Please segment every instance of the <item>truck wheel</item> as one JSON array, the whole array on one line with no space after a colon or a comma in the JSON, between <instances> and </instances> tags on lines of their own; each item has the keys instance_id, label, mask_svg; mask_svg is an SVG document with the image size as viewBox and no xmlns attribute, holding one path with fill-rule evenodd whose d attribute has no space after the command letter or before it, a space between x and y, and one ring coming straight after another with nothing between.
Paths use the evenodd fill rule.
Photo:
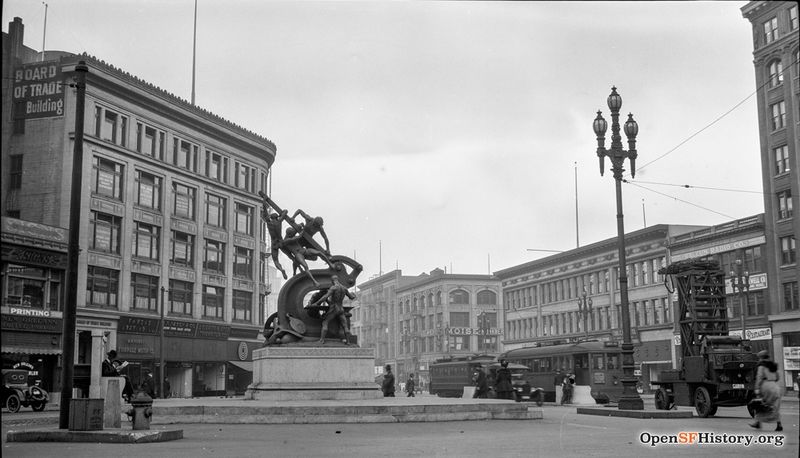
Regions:
<instances>
[{"instance_id":1,"label":"truck wheel","mask_svg":"<svg viewBox=\"0 0 800 458\"><path fill-rule=\"evenodd\" d=\"M697 413L699 417L703 418L707 418L708 416L713 415L712 410L715 407L708 391L706 388L701 386L695 390L694 399L695 408Z\"/></svg>"},{"instance_id":2,"label":"truck wheel","mask_svg":"<svg viewBox=\"0 0 800 458\"><path fill-rule=\"evenodd\" d=\"M19 411L21 404L19 396L15 393L12 393L7 399L6 403L6 407L11 413L15 413Z\"/></svg>"},{"instance_id":3,"label":"truck wheel","mask_svg":"<svg viewBox=\"0 0 800 458\"><path fill-rule=\"evenodd\" d=\"M668 394L665 388L661 387L655 394L655 407L660 410L669 410L673 407L673 403L671 402Z\"/></svg>"},{"instance_id":4,"label":"truck wheel","mask_svg":"<svg viewBox=\"0 0 800 458\"><path fill-rule=\"evenodd\" d=\"M711 409L710 408L709 416L714 416L717 412L718 406L714 405L713 405Z\"/></svg>"},{"instance_id":5,"label":"truck wheel","mask_svg":"<svg viewBox=\"0 0 800 458\"><path fill-rule=\"evenodd\" d=\"M39 412L44 410L46 405L46 403L44 402L35 402L37 403L33 403L31 406L33 410Z\"/></svg>"}]
</instances>

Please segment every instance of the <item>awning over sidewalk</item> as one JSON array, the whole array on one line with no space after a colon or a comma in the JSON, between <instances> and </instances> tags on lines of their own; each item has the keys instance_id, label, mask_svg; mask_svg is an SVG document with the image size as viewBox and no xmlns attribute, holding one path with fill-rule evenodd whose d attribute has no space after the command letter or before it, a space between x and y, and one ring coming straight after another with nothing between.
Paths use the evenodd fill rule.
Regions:
<instances>
[{"instance_id":1,"label":"awning over sidewalk","mask_svg":"<svg viewBox=\"0 0 800 458\"><path fill-rule=\"evenodd\" d=\"M2 346L2 353L17 354L40 355L58 355L62 354L62 350L60 348L56 348L48 347L48 348L33 346Z\"/></svg>"},{"instance_id":2,"label":"awning over sidewalk","mask_svg":"<svg viewBox=\"0 0 800 458\"><path fill-rule=\"evenodd\" d=\"M251 361L229 361L227 362L243 370L251 372L253 371L253 362Z\"/></svg>"}]
</instances>

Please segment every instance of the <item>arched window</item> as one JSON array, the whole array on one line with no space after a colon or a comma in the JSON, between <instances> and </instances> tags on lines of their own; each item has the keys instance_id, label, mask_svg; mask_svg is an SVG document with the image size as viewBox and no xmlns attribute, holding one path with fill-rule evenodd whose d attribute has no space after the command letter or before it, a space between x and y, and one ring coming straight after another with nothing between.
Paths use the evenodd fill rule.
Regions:
<instances>
[{"instance_id":1,"label":"arched window","mask_svg":"<svg viewBox=\"0 0 800 458\"><path fill-rule=\"evenodd\" d=\"M439 290L436 294L436 305L442 305L442 295L440 291Z\"/></svg>"},{"instance_id":2,"label":"arched window","mask_svg":"<svg viewBox=\"0 0 800 458\"><path fill-rule=\"evenodd\" d=\"M469 292L459 289L455 289L449 293L449 304L469 304Z\"/></svg>"},{"instance_id":3,"label":"arched window","mask_svg":"<svg viewBox=\"0 0 800 458\"><path fill-rule=\"evenodd\" d=\"M428 298L428 305L429 307L433 307L434 305L434 298L433 293L429 293Z\"/></svg>"},{"instance_id":4,"label":"arched window","mask_svg":"<svg viewBox=\"0 0 800 458\"><path fill-rule=\"evenodd\" d=\"M768 65L769 79L769 87L775 87L783 83L783 69L782 62L779 58L771 61Z\"/></svg>"},{"instance_id":5,"label":"arched window","mask_svg":"<svg viewBox=\"0 0 800 458\"><path fill-rule=\"evenodd\" d=\"M484 290L477 293L477 305L495 305L497 302L497 297L496 293L490 290Z\"/></svg>"}]
</instances>

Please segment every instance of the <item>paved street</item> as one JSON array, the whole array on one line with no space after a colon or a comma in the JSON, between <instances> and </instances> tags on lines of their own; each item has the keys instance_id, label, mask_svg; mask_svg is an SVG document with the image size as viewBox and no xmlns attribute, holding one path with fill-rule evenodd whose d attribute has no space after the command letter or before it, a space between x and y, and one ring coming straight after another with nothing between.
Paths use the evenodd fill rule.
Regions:
<instances>
[{"instance_id":1,"label":"paved street","mask_svg":"<svg viewBox=\"0 0 800 458\"><path fill-rule=\"evenodd\" d=\"M33 457L56 456L63 457L110 456L121 457L257 457L270 456L293 457L430 456L485 456L491 454L506 457L551 456L600 456L635 457L651 454L662 456L707 456L723 453L727 456L747 456L762 455L796 457L798 452L798 402L785 402L783 408L784 427L782 448L771 445L661 445L654 447L640 443L643 432L652 436L675 435L681 432L713 433L706 437L720 441L729 440L733 434L749 438L756 432L747 426L749 419L744 408L721 408L716 418L709 419L653 420L577 415L575 408L544 405L544 420L377 424L272 425L220 425L198 424L171 425L184 430L184 439L171 442L129 445L57 443L6 443L8 413L4 414L3 437L3 456L8 457ZM755 440L774 441L778 433L771 432L773 427L755 435ZM34 424L14 427L14 429L42 427ZM34 417L34 413L25 413L26 417Z\"/></svg>"}]
</instances>

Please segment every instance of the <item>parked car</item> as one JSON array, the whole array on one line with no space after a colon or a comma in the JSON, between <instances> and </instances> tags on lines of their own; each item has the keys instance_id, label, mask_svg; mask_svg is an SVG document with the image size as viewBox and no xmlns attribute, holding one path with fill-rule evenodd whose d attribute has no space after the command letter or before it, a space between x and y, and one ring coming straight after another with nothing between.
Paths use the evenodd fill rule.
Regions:
<instances>
[{"instance_id":1,"label":"parked car","mask_svg":"<svg viewBox=\"0 0 800 458\"><path fill-rule=\"evenodd\" d=\"M2 406L6 407L11 413L15 413L19 411L21 407L26 407L30 406L34 411L43 411L49 399L49 393L37 385L31 386L28 385L28 370L4 369L2 372L3 381L2 394Z\"/></svg>"}]
</instances>

